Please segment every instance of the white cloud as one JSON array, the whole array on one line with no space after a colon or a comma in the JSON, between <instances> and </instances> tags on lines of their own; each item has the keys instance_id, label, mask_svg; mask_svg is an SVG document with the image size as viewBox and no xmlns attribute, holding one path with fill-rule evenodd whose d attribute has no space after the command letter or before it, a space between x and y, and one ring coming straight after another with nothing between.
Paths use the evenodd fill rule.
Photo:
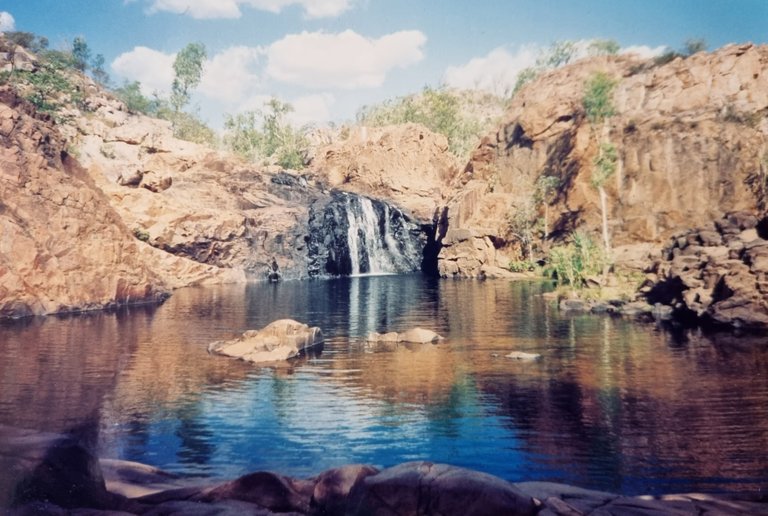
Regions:
<instances>
[{"instance_id":1,"label":"white cloud","mask_svg":"<svg viewBox=\"0 0 768 516\"><path fill-rule=\"evenodd\" d=\"M288 114L288 119L291 124L296 127L300 127L312 123L322 123L331 120L331 106L335 103L335 98L332 94L326 93L321 93L299 97L290 102L293 108L292 112Z\"/></svg>"},{"instance_id":2,"label":"white cloud","mask_svg":"<svg viewBox=\"0 0 768 516\"><path fill-rule=\"evenodd\" d=\"M119 75L128 80L141 82L142 94L151 95L156 92L162 95L170 92L174 76L173 65L175 54L168 54L142 46L137 46L132 50L117 57L111 64L112 69Z\"/></svg>"},{"instance_id":3,"label":"white cloud","mask_svg":"<svg viewBox=\"0 0 768 516\"><path fill-rule=\"evenodd\" d=\"M8 12L4 11L0 11L0 32L13 31L15 30L15 20L13 16Z\"/></svg>"},{"instance_id":4,"label":"white cloud","mask_svg":"<svg viewBox=\"0 0 768 516\"><path fill-rule=\"evenodd\" d=\"M198 90L201 94L216 100L233 103L240 103L260 85L260 79L256 67L264 50L252 47L239 46L232 47L217 54L205 64L204 71Z\"/></svg>"},{"instance_id":5,"label":"white cloud","mask_svg":"<svg viewBox=\"0 0 768 516\"><path fill-rule=\"evenodd\" d=\"M318 32L288 35L274 43L268 49L267 74L280 81L315 88L334 88L349 89L377 87L383 83L388 72L397 67L403 68L421 61L424 56L422 49L427 37L420 31L402 31L390 34L377 39L367 38L350 30L341 33L333 34Z\"/></svg>"},{"instance_id":6,"label":"white cloud","mask_svg":"<svg viewBox=\"0 0 768 516\"><path fill-rule=\"evenodd\" d=\"M667 47L663 46L659 46L654 48L643 45L635 45L633 46L625 47L620 50L620 54L633 54L637 55L642 58L646 59L650 59L659 56L665 52Z\"/></svg>"},{"instance_id":7,"label":"white cloud","mask_svg":"<svg viewBox=\"0 0 768 516\"><path fill-rule=\"evenodd\" d=\"M294 5L302 7L307 18L320 18L337 16L351 8L353 0L152 0L148 12L153 13L161 11L187 15L197 19L238 18L242 17L241 6L247 6L260 10L279 14L284 8Z\"/></svg>"},{"instance_id":8,"label":"white cloud","mask_svg":"<svg viewBox=\"0 0 768 516\"><path fill-rule=\"evenodd\" d=\"M490 92L500 96L506 96L512 91L520 71L535 64L539 51L538 47L530 45L521 47L513 54L503 47L498 47L485 56L472 59L464 65L447 67L443 80L448 86L463 89L478 89Z\"/></svg>"}]
</instances>

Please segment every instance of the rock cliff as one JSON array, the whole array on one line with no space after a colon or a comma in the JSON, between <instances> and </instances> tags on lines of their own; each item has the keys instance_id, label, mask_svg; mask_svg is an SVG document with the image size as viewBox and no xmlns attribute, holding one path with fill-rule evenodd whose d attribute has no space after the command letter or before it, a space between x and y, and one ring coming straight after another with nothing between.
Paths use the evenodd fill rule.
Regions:
<instances>
[{"instance_id":1,"label":"rock cliff","mask_svg":"<svg viewBox=\"0 0 768 516\"><path fill-rule=\"evenodd\" d=\"M601 222L598 191L591 186L593 163L598 151L598 141L609 142L617 149L616 171L605 185L610 234L618 251L629 245L651 242L656 250L666 238L683 228L702 226L733 210L763 210L766 184L766 136L768 132L768 46L729 45L711 54L701 53L658 66L631 56L611 56L588 59L545 74L523 89L513 100L503 123L495 133L483 139L462 173L460 189L449 202L441 234L443 241L439 267L443 276L478 276L484 265L504 265L521 255L515 228L515 215L529 211L526 223L533 226L536 219L547 219L546 229L539 226L534 233L534 249L540 252L579 227L598 234ZM598 126L589 123L582 102L587 80L599 71L616 81L613 99L615 114ZM556 185L551 195L542 196L536 184L544 176Z\"/></svg>"},{"instance_id":2,"label":"rock cliff","mask_svg":"<svg viewBox=\"0 0 768 516\"><path fill-rule=\"evenodd\" d=\"M144 245L133 237L87 174L65 150L64 142L49 120L36 114L32 106L4 87L0 93L0 234L0 318L98 308L133 302L159 301L168 294L168 285L159 274L148 266L140 249Z\"/></svg>"}]
</instances>

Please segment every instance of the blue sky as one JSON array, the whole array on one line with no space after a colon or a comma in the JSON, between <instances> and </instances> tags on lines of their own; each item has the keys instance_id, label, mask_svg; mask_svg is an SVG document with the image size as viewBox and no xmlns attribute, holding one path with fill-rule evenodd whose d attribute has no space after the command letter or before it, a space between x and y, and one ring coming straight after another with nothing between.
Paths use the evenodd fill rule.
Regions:
<instances>
[{"instance_id":1,"label":"blue sky","mask_svg":"<svg viewBox=\"0 0 768 516\"><path fill-rule=\"evenodd\" d=\"M167 91L172 75L170 68L175 53L194 40L206 44L210 60L203 83L194 98L202 116L215 126L221 126L222 114L256 108L267 98L274 95L296 106L296 122L351 119L360 106L420 90L425 85L449 84L504 90L522 67L529 65L539 49L557 40L614 39L623 47L645 46L645 51L663 46L680 47L687 38L705 38L711 50L731 42L768 42L768 0L647 0L641 1L597 0L493 0L480 2L435 0L0 0L0 25L47 36L54 48L83 35L94 52L104 54L113 81L140 80L148 93Z\"/></svg>"}]
</instances>

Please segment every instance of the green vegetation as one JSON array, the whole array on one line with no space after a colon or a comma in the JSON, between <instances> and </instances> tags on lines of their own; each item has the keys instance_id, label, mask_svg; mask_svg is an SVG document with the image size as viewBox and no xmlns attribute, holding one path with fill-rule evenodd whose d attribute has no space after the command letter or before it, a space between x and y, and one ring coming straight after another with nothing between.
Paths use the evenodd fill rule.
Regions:
<instances>
[{"instance_id":1,"label":"green vegetation","mask_svg":"<svg viewBox=\"0 0 768 516\"><path fill-rule=\"evenodd\" d=\"M518 75L512 94L512 97L526 85L542 73L568 64L574 61L580 54L580 50L575 42L569 41L556 41L546 49L542 50L537 58L534 66L522 70ZM615 40L601 39L595 39L588 44L585 50L587 56L613 55L617 54L620 49L619 45Z\"/></svg>"},{"instance_id":2,"label":"green vegetation","mask_svg":"<svg viewBox=\"0 0 768 516\"><path fill-rule=\"evenodd\" d=\"M613 91L616 85L616 81L603 72L597 72L588 79L585 85L585 89L582 101L583 106L588 119L591 124L598 124L615 114L615 110L612 99Z\"/></svg>"},{"instance_id":3,"label":"green vegetation","mask_svg":"<svg viewBox=\"0 0 768 516\"><path fill-rule=\"evenodd\" d=\"M304 168L308 144L303 130L294 129L286 119L286 115L292 111L292 106L273 97L265 106L265 111L257 110L226 116L225 124L226 134L224 138L224 144L232 151L246 159L254 161L258 160L271 161L282 167L297 170Z\"/></svg>"},{"instance_id":4,"label":"green vegetation","mask_svg":"<svg viewBox=\"0 0 768 516\"><path fill-rule=\"evenodd\" d=\"M190 43L179 52L174 60L173 67L175 76L172 85L172 91L170 99L170 103L174 111L178 113L189 103L192 90L199 84L202 76L203 64L207 56L205 46L201 43Z\"/></svg>"},{"instance_id":5,"label":"green vegetation","mask_svg":"<svg viewBox=\"0 0 768 516\"><path fill-rule=\"evenodd\" d=\"M549 253L549 263L544 272L549 276L557 280L560 285L566 285L578 290L586 287L591 279L598 277L611 266L609 255L586 234L578 231L572 234L570 243L551 249Z\"/></svg>"},{"instance_id":6,"label":"green vegetation","mask_svg":"<svg viewBox=\"0 0 768 516\"><path fill-rule=\"evenodd\" d=\"M678 50L667 48L664 53L654 59L653 64L657 66L666 64L677 58L685 59L699 52L706 51L708 47L706 40L699 38L689 38L684 43L682 49Z\"/></svg>"},{"instance_id":7,"label":"green vegetation","mask_svg":"<svg viewBox=\"0 0 768 516\"><path fill-rule=\"evenodd\" d=\"M613 105L613 92L617 82L602 72L597 72L587 80L582 101L586 116L591 125L592 138L597 139L595 125L604 124L607 119L615 114L615 109ZM607 197L604 186L609 177L613 175L617 166L618 156L615 146L606 140L598 142L598 153L593 162L592 185L599 193L601 212L603 241L605 252L609 254L611 249L607 213Z\"/></svg>"},{"instance_id":8,"label":"green vegetation","mask_svg":"<svg viewBox=\"0 0 768 516\"><path fill-rule=\"evenodd\" d=\"M480 113L484 110L480 106L483 102L490 103L488 98L479 101L462 97L460 93L443 88L426 87L419 95L412 95L389 100L377 105L363 107L357 114L357 124L376 127L395 124L414 123L422 124L432 131L444 135L448 140L449 150L458 157L466 157L479 141L483 131L491 121L486 119Z\"/></svg>"}]
</instances>

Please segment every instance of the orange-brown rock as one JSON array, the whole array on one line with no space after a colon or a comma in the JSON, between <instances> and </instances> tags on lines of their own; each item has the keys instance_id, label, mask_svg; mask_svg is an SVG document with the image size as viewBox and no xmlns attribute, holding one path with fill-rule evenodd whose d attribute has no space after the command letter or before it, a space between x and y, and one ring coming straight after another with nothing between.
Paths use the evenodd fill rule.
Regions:
<instances>
[{"instance_id":1,"label":"orange-brown rock","mask_svg":"<svg viewBox=\"0 0 768 516\"><path fill-rule=\"evenodd\" d=\"M145 262L139 250L143 244L133 237L99 190L94 187L89 177L65 151L63 141L49 120L36 115L32 107L9 90L4 88L0 93L0 282L0 316L9 317L98 308L126 303L162 300L168 293L167 285Z\"/></svg>"},{"instance_id":2,"label":"orange-brown rock","mask_svg":"<svg viewBox=\"0 0 768 516\"><path fill-rule=\"evenodd\" d=\"M482 140L462 174L463 187L448 204L446 229L473 231L465 250L449 246L439 255L442 275L477 276L482 264L502 265L518 255L519 241L509 222L512 215L527 207L532 209L531 219L547 217L547 228L536 231L534 248L543 249L578 228L597 233L601 225L598 191L591 186L593 164L600 140L612 143L618 151L617 170L606 184L609 228L614 246L651 242L657 246L680 228L702 226L729 211L763 208L768 105L768 46L729 45L713 53L700 53L659 66L629 55L592 58L542 75L517 95L498 131ZM582 102L586 80L599 71L617 80L613 98L616 114L596 128L588 122ZM543 176L552 177L558 187L550 198L534 202L537 180ZM495 254L486 248L489 241L494 244Z\"/></svg>"},{"instance_id":3,"label":"orange-brown rock","mask_svg":"<svg viewBox=\"0 0 768 516\"><path fill-rule=\"evenodd\" d=\"M430 222L449 191L449 186L458 170L457 160L448 150L448 142L444 136L433 133L419 123L378 128L358 127L351 130L348 138L319 148L311 165L320 180L326 182L330 187L391 201L423 222Z\"/></svg>"}]
</instances>

